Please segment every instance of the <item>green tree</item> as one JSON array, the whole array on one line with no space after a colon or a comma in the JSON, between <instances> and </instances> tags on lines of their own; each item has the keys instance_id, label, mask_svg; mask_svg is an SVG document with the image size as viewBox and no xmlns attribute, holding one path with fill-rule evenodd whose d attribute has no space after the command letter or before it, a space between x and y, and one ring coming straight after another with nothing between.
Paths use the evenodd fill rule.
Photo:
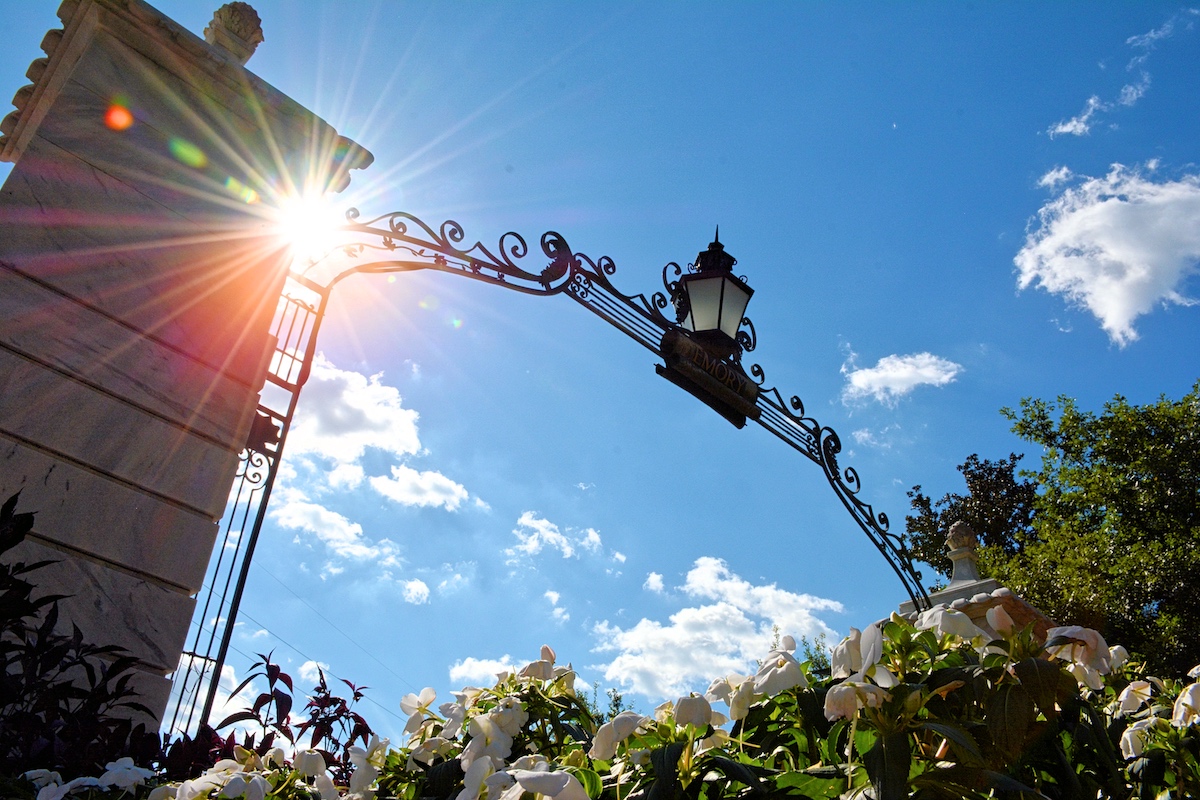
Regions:
<instances>
[{"instance_id":1,"label":"green tree","mask_svg":"<svg viewBox=\"0 0 1200 800\"><path fill-rule=\"evenodd\" d=\"M942 576L949 578L952 564L946 553L945 538L950 525L957 521L966 522L977 534L982 545L993 548L1009 557L1017 552L1021 538L1031 533L1033 512L1038 487L1033 481L1019 479L1015 469L1023 456L1015 454L992 462L972 453L957 469L965 479L967 495L948 493L936 502L922 492L922 487L918 485L908 492L913 512L905 518L910 547L915 558L930 565Z\"/></svg>"},{"instance_id":2,"label":"green tree","mask_svg":"<svg viewBox=\"0 0 1200 800\"><path fill-rule=\"evenodd\" d=\"M1148 661L1152 669L1180 673L1200 662L1200 444L1200 381L1178 402L1164 397L1144 407L1131 404L1119 394L1098 413L1081 410L1071 398L1061 397L1055 402L1025 398L1018 410L1002 409L1019 437L1042 448L1041 468L1020 474L1036 483L1027 524L1021 524L1020 504L1026 490L1008 482L1002 470L998 480L968 485L969 496L949 495L932 505L916 486L911 496L915 513L909 520L911 538L923 548L957 519L964 519L981 533L983 569L1061 623L1099 628L1110 643L1121 643ZM991 505L997 508L997 518L1017 522L996 533L966 512ZM1014 457L990 463L973 456L960 468L965 477L980 465L1016 466ZM943 562L930 562L944 570Z\"/></svg>"}]
</instances>

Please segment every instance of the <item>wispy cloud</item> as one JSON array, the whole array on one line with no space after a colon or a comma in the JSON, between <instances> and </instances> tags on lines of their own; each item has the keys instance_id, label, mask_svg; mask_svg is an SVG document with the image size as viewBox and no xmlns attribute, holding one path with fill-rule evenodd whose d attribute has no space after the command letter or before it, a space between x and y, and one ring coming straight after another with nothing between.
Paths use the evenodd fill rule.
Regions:
<instances>
[{"instance_id":1,"label":"wispy cloud","mask_svg":"<svg viewBox=\"0 0 1200 800\"><path fill-rule=\"evenodd\" d=\"M370 541L364 536L362 526L339 513L309 499L296 488L285 487L280 493L280 502L272 506L270 516L275 522L285 528L306 533L323 543L335 557L360 561L371 561L384 567L400 566L401 561L397 545L389 540Z\"/></svg>"},{"instance_id":2,"label":"wispy cloud","mask_svg":"<svg viewBox=\"0 0 1200 800\"><path fill-rule=\"evenodd\" d=\"M579 533L569 527L565 533L554 523L539 516L535 511L524 511L517 521L517 527L511 532L517 537L518 543L504 550L510 564L518 561L523 557L535 556L548 549L557 552L564 558L574 558L581 551L598 554L602 549L602 541L598 532L590 527Z\"/></svg>"},{"instance_id":3,"label":"wispy cloud","mask_svg":"<svg viewBox=\"0 0 1200 800\"><path fill-rule=\"evenodd\" d=\"M563 623L569 621L570 615L566 609L559 603L561 596L559 592L551 590L547 590L543 596L550 602L551 606L552 615L556 622Z\"/></svg>"},{"instance_id":4,"label":"wispy cloud","mask_svg":"<svg viewBox=\"0 0 1200 800\"><path fill-rule=\"evenodd\" d=\"M1098 178L1080 176L1078 184L1064 188L1038 211L1038 227L1027 235L1025 243L1014 259L1020 289L1035 285L1093 313L1113 342L1123 347L1138 338L1133 322L1159 305L1194 305L1196 301L1182 294L1186 280L1197 273L1200 260L1200 175L1185 175L1176 180L1155 181L1148 175L1158 167L1152 160L1143 171L1115 164L1106 176Z\"/></svg>"},{"instance_id":5,"label":"wispy cloud","mask_svg":"<svg viewBox=\"0 0 1200 800\"><path fill-rule=\"evenodd\" d=\"M1083 136L1090 133L1099 116L1118 107L1132 107L1145 95L1151 84L1151 74L1144 68L1151 52L1162 42L1172 37L1181 29L1190 31L1194 26L1194 21L1200 14L1199 9L1186 9L1174 15L1160 26L1146 33L1129 37L1125 43L1136 52L1126 66L1126 72L1138 74L1136 78L1122 86L1111 101L1102 100L1097 94L1089 97L1082 111L1075 116L1058 122L1050 126L1046 131L1052 139L1061 135Z\"/></svg>"},{"instance_id":6,"label":"wispy cloud","mask_svg":"<svg viewBox=\"0 0 1200 800\"><path fill-rule=\"evenodd\" d=\"M872 367L860 368L856 366L857 355L852 351L840 370L848 382L842 391L842 402L848 404L870 398L887 405L893 405L902 397L922 385L943 386L954 381L963 368L959 364L926 352L904 355L891 355L883 357Z\"/></svg>"},{"instance_id":7,"label":"wispy cloud","mask_svg":"<svg viewBox=\"0 0 1200 800\"><path fill-rule=\"evenodd\" d=\"M697 559L680 589L684 595L706 603L681 609L670 616L667 624L644 618L628 629L619 627L605 620L594 626L598 652L615 653L611 661L598 667L604 671L605 680L618 683L653 700L681 694L710 680L714 676L754 670L755 660L766 654L775 631L809 638L821 633L832 634L828 626L814 615L820 611L841 612L840 602L785 591L773 584L755 585L733 573L723 560L707 557Z\"/></svg>"}]
</instances>

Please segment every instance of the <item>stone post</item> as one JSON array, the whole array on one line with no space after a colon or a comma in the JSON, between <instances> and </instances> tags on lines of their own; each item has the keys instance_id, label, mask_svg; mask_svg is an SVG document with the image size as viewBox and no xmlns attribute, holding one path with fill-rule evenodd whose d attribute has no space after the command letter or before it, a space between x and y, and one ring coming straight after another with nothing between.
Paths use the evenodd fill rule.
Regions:
<instances>
[{"instance_id":1,"label":"stone post","mask_svg":"<svg viewBox=\"0 0 1200 800\"><path fill-rule=\"evenodd\" d=\"M65 631L74 623L95 644L119 644L139 659L141 700L161 717L203 577L273 351L269 329L287 269L287 247L274 231L280 203L303 189L339 191L349 183L348 170L369 165L371 155L242 66L263 37L257 16L246 3L229 3L218 11L203 41L141 0L65 0L57 12L64 27L49 32L10 113L0 123L0 157L15 164L0 193L0 501L21 490L18 511L36 511L34 532L10 558L58 562L36 574L41 591L72 595L61 604Z\"/></svg>"}]
</instances>

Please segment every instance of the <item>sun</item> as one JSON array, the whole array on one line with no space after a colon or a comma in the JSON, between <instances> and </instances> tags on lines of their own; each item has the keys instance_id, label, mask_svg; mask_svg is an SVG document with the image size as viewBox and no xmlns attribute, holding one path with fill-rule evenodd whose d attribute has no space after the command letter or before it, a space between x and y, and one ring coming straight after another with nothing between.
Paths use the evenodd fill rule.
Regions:
<instances>
[{"instance_id":1,"label":"sun","mask_svg":"<svg viewBox=\"0 0 1200 800\"><path fill-rule=\"evenodd\" d=\"M326 194L315 192L305 192L283 198L278 209L277 229L280 237L290 248L298 264L307 266L317 263L338 247L340 228L344 221Z\"/></svg>"}]
</instances>

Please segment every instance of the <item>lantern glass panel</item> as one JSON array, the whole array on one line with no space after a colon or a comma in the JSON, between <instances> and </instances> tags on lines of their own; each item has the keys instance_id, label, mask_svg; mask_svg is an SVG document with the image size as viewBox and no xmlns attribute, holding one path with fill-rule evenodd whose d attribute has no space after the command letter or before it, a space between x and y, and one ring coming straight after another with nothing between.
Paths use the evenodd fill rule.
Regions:
<instances>
[{"instance_id":1,"label":"lantern glass panel","mask_svg":"<svg viewBox=\"0 0 1200 800\"><path fill-rule=\"evenodd\" d=\"M722 308L720 316L720 329L731 338L735 339L752 292L728 279L723 279Z\"/></svg>"},{"instance_id":2,"label":"lantern glass panel","mask_svg":"<svg viewBox=\"0 0 1200 800\"><path fill-rule=\"evenodd\" d=\"M725 281L723 276L698 276L690 276L683 285L687 292L691 311L689 317L692 330L697 331L715 330L719 328L722 299L722 288Z\"/></svg>"}]
</instances>

